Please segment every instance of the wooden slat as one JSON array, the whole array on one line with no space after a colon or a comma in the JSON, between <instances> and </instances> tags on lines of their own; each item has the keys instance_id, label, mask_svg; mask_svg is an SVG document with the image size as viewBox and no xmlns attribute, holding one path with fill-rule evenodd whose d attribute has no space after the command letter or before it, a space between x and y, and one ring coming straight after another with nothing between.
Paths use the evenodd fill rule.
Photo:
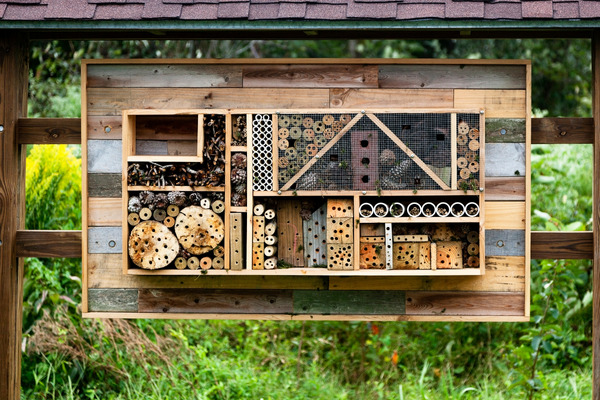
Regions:
<instances>
[{"instance_id":1,"label":"wooden slat","mask_svg":"<svg viewBox=\"0 0 600 400\"><path fill-rule=\"evenodd\" d=\"M524 293L514 292L462 292L444 291L438 292L414 291L406 292L406 311L407 315L466 315L470 316L479 315L486 316L499 315L515 316L524 315L525 310L524 303Z\"/></svg>"},{"instance_id":2,"label":"wooden slat","mask_svg":"<svg viewBox=\"0 0 600 400\"><path fill-rule=\"evenodd\" d=\"M339 65L250 65L243 67L243 88L278 88L282 87L295 88L378 88L378 65L347 65L341 64Z\"/></svg>"},{"instance_id":3,"label":"wooden slat","mask_svg":"<svg viewBox=\"0 0 600 400\"><path fill-rule=\"evenodd\" d=\"M486 177L485 182L485 199L488 201L525 201L525 177Z\"/></svg>"},{"instance_id":4,"label":"wooden slat","mask_svg":"<svg viewBox=\"0 0 600 400\"><path fill-rule=\"evenodd\" d=\"M88 308L90 312L138 312L138 289L88 289Z\"/></svg>"},{"instance_id":5,"label":"wooden slat","mask_svg":"<svg viewBox=\"0 0 600 400\"><path fill-rule=\"evenodd\" d=\"M209 87L242 87L242 65L208 65L204 64L184 65L175 63L167 65L150 64L144 65L128 64L117 65L88 64L88 87L116 88L131 87L161 87L184 88L196 87L200 88Z\"/></svg>"},{"instance_id":6,"label":"wooden slat","mask_svg":"<svg viewBox=\"0 0 600 400\"><path fill-rule=\"evenodd\" d=\"M388 277L384 276L372 277L329 277L330 290L429 290L474 291L505 292L521 292L525 290L524 257L486 257L486 272L484 276L416 277Z\"/></svg>"},{"instance_id":7,"label":"wooden slat","mask_svg":"<svg viewBox=\"0 0 600 400\"><path fill-rule=\"evenodd\" d=\"M472 109L485 108L486 118L526 118L526 94L525 90L468 90L456 89L454 92L454 108Z\"/></svg>"},{"instance_id":8,"label":"wooden slat","mask_svg":"<svg viewBox=\"0 0 600 400\"><path fill-rule=\"evenodd\" d=\"M593 259L593 237L592 232L531 232L531 259Z\"/></svg>"},{"instance_id":9,"label":"wooden slat","mask_svg":"<svg viewBox=\"0 0 600 400\"><path fill-rule=\"evenodd\" d=\"M87 173L88 191L88 197L100 197L121 198L122 188L122 175L118 173Z\"/></svg>"},{"instance_id":10,"label":"wooden slat","mask_svg":"<svg viewBox=\"0 0 600 400\"><path fill-rule=\"evenodd\" d=\"M357 314L367 315L372 314L381 314L401 315L405 313L405 292L396 290L392 291L314 291L294 290L293 297L294 314L344 314L348 315Z\"/></svg>"},{"instance_id":11,"label":"wooden slat","mask_svg":"<svg viewBox=\"0 0 600 400\"><path fill-rule=\"evenodd\" d=\"M122 142L119 140L88 140L87 145L87 169L88 173L122 173Z\"/></svg>"},{"instance_id":12,"label":"wooden slat","mask_svg":"<svg viewBox=\"0 0 600 400\"><path fill-rule=\"evenodd\" d=\"M381 88L400 88L423 89L437 88L490 89L525 89L525 66L498 65L494 66L472 65L440 65L422 64L420 65L383 65L379 67L379 83Z\"/></svg>"},{"instance_id":13,"label":"wooden slat","mask_svg":"<svg viewBox=\"0 0 600 400\"><path fill-rule=\"evenodd\" d=\"M592 363L593 367L592 388L592 400L600 400L600 218L597 205L600 200L600 178L599 174L600 166L600 30L594 30L592 38L592 68L593 90L592 109L594 121L594 143L593 186L593 199L592 203L596 205L593 209L592 221L593 221L593 274L592 289L593 293L592 310Z\"/></svg>"},{"instance_id":14,"label":"wooden slat","mask_svg":"<svg viewBox=\"0 0 600 400\"><path fill-rule=\"evenodd\" d=\"M197 109L230 108L234 106L238 108L252 109L259 108L285 109L304 108L329 108L329 89L290 89L284 88L276 89L272 88L268 89L249 88L241 89L219 88L212 89L192 88L181 89L165 88L134 88L126 90L115 88L89 88L88 93L88 113L92 116L121 115L122 109Z\"/></svg>"},{"instance_id":15,"label":"wooden slat","mask_svg":"<svg viewBox=\"0 0 600 400\"><path fill-rule=\"evenodd\" d=\"M485 139L486 143L525 143L526 135L526 123L525 119L495 118L486 118L485 126L486 130Z\"/></svg>"},{"instance_id":16,"label":"wooden slat","mask_svg":"<svg viewBox=\"0 0 600 400\"><path fill-rule=\"evenodd\" d=\"M87 116L87 139L101 140L122 139L122 116L120 115Z\"/></svg>"},{"instance_id":17,"label":"wooden slat","mask_svg":"<svg viewBox=\"0 0 600 400\"><path fill-rule=\"evenodd\" d=\"M453 91L449 89L431 89L427 90L405 89L330 89L330 105L334 108L387 108L394 107L417 108L453 108Z\"/></svg>"},{"instance_id":18,"label":"wooden slat","mask_svg":"<svg viewBox=\"0 0 600 400\"><path fill-rule=\"evenodd\" d=\"M485 177L506 177L525 176L526 170L526 147L524 143L490 143L485 145Z\"/></svg>"},{"instance_id":19,"label":"wooden slat","mask_svg":"<svg viewBox=\"0 0 600 400\"><path fill-rule=\"evenodd\" d=\"M135 155L168 155L168 145L167 141L157 140L136 140L135 147Z\"/></svg>"},{"instance_id":20,"label":"wooden slat","mask_svg":"<svg viewBox=\"0 0 600 400\"><path fill-rule=\"evenodd\" d=\"M286 290L262 290L258 291L248 290L225 290L189 289L185 290L179 289L139 289L139 312L146 313L158 312L169 313L219 313L252 314L259 313L292 314L292 291Z\"/></svg>"},{"instance_id":21,"label":"wooden slat","mask_svg":"<svg viewBox=\"0 0 600 400\"><path fill-rule=\"evenodd\" d=\"M16 235L17 249L17 257L23 257L76 258L81 257L82 253L81 231L45 231L19 230Z\"/></svg>"},{"instance_id":22,"label":"wooden slat","mask_svg":"<svg viewBox=\"0 0 600 400\"><path fill-rule=\"evenodd\" d=\"M485 251L487 256L525 256L525 230L485 230Z\"/></svg>"},{"instance_id":23,"label":"wooden slat","mask_svg":"<svg viewBox=\"0 0 600 400\"><path fill-rule=\"evenodd\" d=\"M532 140L532 144L592 144L594 140L594 125L593 118L531 118Z\"/></svg>"},{"instance_id":24,"label":"wooden slat","mask_svg":"<svg viewBox=\"0 0 600 400\"><path fill-rule=\"evenodd\" d=\"M89 226L120 226L122 222L122 209L121 211L122 202L120 198L102 198L90 197L88 200L88 222Z\"/></svg>"},{"instance_id":25,"label":"wooden slat","mask_svg":"<svg viewBox=\"0 0 600 400\"><path fill-rule=\"evenodd\" d=\"M78 118L20 118L18 121L17 131L19 144L81 144L81 120Z\"/></svg>"},{"instance_id":26,"label":"wooden slat","mask_svg":"<svg viewBox=\"0 0 600 400\"><path fill-rule=\"evenodd\" d=\"M485 211L485 227L487 230L492 229L525 229L526 209L525 202L509 201L492 201L484 203Z\"/></svg>"},{"instance_id":27,"label":"wooden slat","mask_svg":"<svg viewBox=\"0 0 600 400\"><path fill-rule=\"evenodd\" d=\"M88 254L101 253L122 253L123 246L122 233L122 227L118 226L114 226L110 227L92 227L88 228Z\"/></svg>"}]
</instances>

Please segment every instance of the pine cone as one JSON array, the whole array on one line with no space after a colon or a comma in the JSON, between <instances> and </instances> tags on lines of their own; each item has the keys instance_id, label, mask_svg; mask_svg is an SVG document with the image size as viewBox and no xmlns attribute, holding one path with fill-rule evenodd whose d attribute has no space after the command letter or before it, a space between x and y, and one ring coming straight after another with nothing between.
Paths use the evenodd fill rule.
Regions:
<instances>
[{"instance_id":1,"label":"pine cone","mask_svg":"<svg viewBox=\"0 0 600 400\"><path fill-rule=\"evenodd\" d=\"M169 205L167 194L165 193L157 193L154 197L153 205L157 208L165 208Z\"/></svg>"},{"instance_id":2,"label":"pine cone","mask_svg":"<svg viewBox=\"0 0 600 400\"><path fill-rule=\"evenodd\" d=\"M246 182L247 174L246 170L245 169L241 169L237 168L239 169L233 169L231 173L231 180L232 184L237 185Z\"/></svg>"},{"instance_id":3,"label":"pine cone","mask_svg":"<svg viewBox=\"0 0 600 400\"><path fill-rule=\"evenodd\" d=\"M246 195L242 194L234 193L231 198L232 206L237 207L242 207L247 205L247 199Z\"/></svg>"},{"instance_id":4,"label":"pine cone","mask_svg":"<svg viewBox=\"0 0 600 400\"><path fill-rule=\"evenodd\" d=\"M308 209L304 208L303 207L300 211L300 217L304 220L306 221L311 219L312 215L312 211Z\"/></svg>"},{"instance_id":5,"label":"pine cone","mask_svg":"<svg viewBox=\"0 0 600 400\"><path fill-rule=\"evenodd\" d=\"M196 205L196 206L200 205L200 201L202 200L202 196L201 194L197 192L194 192L189 195L189 199L192 205Z\"/></svg>"},{"instance_id":6,"label":"pine cone","mask_svg":"<svg viewBox=\"0 0 600 400\"><path fill-rule=\"evenodd\" d=\"M244 182L243 184L238 184L240 185L235 186L234 191L235 193L242 194L246 194L247 192L247 186Z\"/></svg>"},{"instance_id":7,"label":"pine cone","mask_svg":"<svg viewBox=\"0 0 600 400\"><path fill-rule=\"evenodd\" d=\"M247 164L247 156L243 153L237 153L232 155L231 164L232 164L232 168L241 169L242 169L246 168Z\"/></svg>"},{"instance_id":8,"label":"pine cone","mask_svg":"<svg viewBox=\"0 0 600 400\"><path fill-rule=\"evenodd\" d=\"M379 157L380 163L383 165L392 165L394 164L396 160L396 156L394 152L392 150L388 149L384 149L381 153Z\"/></svg>"},{"instance_id":9,"label":"pine cone","mask_svg":"<svg viewBox=\"0 0 600 400\"><path fill-rule=\"evenodd\" d=\"M129 198L128 207L128 211L131 213L137 213L141 210L142 206L142 205L139 198L135 196L133 196Z\"/></svg>"},{"instance_id":10,"label":"pine cone","mask_svg":"<svg viewBox=\"0 0 600 400\"><path fill-rule=\"evenodd\" d=\"M177 206L180 207L184 206L187 200L186 194L180 191L172 191L174 192L169 192L167 195L169 203Z\"/></svg>"},{"instance_id":11,"label":"pine cone","mask_svg":"<svg viewBox=\"0 0 600 400\"><path fill-rule=\"evenodd\" d=\"M139 199L142 205L147 206L153 204L155 196L153 192L149 191L144 191L139 194Z\"/></svg>"}]
</instances>

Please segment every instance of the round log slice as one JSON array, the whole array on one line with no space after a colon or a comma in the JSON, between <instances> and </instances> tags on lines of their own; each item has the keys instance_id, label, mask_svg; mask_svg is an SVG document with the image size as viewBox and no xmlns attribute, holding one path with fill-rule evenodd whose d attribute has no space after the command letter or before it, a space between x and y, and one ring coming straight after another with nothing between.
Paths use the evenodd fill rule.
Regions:
<instances>
[{"instance_id":1,"label":"round log slice","mask_svg":"<svg viewBox=\"0 0 600 400\"><path fill-rule=\"evenodd\" d=\"M165 225L155 221L144 221L137 225L133 228L129 237L128 249L130 258L135 265L142 268L152 270L159 269L165 267L169 264L177 257L180 247L176 237Z\"/></svg>"},{"instance_id":2,"label":"round log slice","mask_svg":"<svg viewBox=\"0 0 600 400\"><path fill-rule=\"evenodd\" d=\"M176 220L175 227L175 232L179 241L185 250L195 255L199 255L207 253L219 245L224 237L224 224L222 219L216 213L209 209L205 209L197 206L190 206L181 210Z\"/></svg>"}]
</instances>

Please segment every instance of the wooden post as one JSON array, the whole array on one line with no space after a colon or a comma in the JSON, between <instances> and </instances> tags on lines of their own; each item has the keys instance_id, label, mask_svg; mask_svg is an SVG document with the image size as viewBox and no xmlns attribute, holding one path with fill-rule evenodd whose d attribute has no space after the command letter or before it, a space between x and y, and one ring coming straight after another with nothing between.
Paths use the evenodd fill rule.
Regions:
<instances>
[{"instance_id":1,"label":"wooden post","mask_svg":"<svg viewBox=\"0 0 600 400\"><path fill-rule=\"evenodd\" d=\"M592 50L593 103L594 139L593 203L595 206L593 210L593 237L594 247L593 270L593 382L593 400L600 400L600 218L599 220L600 212L598 206L600 199L600 185L599 178L600 158L600 45L600 31L596 30L593 35Z\"/></svg>"},{"instance_id":2,"label":"wooden post","mask_svg":"<svg viewBox=\"0 0 600 400\"><path fill-rule=\"evenodd\" d=\"M0 399L16 400L20 398L21 350L23 270L23 262L17 260L16 245L16 229L24 227L24 168L16 134L17 120L26 114L28 65L28 41L25 34L18 32L0 31L0 242L0 302L3 306L0 312Z\"/></svg>"}]
</instances>

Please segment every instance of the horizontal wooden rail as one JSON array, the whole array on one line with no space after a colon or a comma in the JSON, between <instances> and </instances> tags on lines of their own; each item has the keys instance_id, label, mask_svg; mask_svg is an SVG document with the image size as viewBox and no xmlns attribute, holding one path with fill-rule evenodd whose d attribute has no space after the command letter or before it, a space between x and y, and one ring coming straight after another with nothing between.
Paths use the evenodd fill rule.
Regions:
<instances>
[{"instance_id":1,"label":"horizontal wooden rail","mask_svg":"<svg viewBox=\"0 0 600 400\"><path fill-rule=\"evenodd\" d=\"M17 131L17 135L19 144L81 144L81 118L22 118L18 120Z\"/></svg>"},{"instance_id":2,"label":"horizontal wooden rail","mask_svg":"<svg viewBox=\"0 0 600 400\"><path fill-rule=\"evenodd\" d=\"M81 231L45 231L21 230L17 233L17 257L57 257L74 258L81 257L82 247L82 238ZM531 232L531 259L591 259L593 255L593 241L592 232Z\"/></svg>"},{"instance_id":3,"label":"horizontal wooden rail","mask_svg":"<svg viewBox=\"0 0 600 400\"><path fill-rule=\"evenodd\" d=\"M593 144L594 138L594 129L593 118L532 118L531 122L532 140L532 144Z\"/></svg>"}]
</instances>

